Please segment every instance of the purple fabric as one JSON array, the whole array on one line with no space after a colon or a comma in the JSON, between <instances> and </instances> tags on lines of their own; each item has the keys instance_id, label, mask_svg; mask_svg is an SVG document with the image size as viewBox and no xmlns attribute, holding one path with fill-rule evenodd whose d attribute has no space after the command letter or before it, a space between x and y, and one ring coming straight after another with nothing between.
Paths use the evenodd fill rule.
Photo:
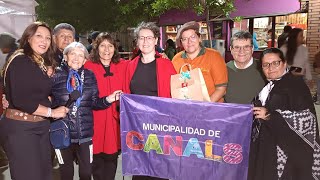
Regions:
<instances>
[{"instance_id":1,"label":"purple fabric","mask_svg":"<svg viewBox=\"0 0 320 180\"><path fill-rule=\"evenodd\" d=\"M122 94L120 101L121 134L122 156L122 170L124 175L146 175L156 177L167 178L177 180L212 179L247 180L248 161L252 120L252 105L245 105L221 103L212 103L143 96L138 95ZM171 146L166 146L168 143L168 135L172 137L171 142L175 142L176 147L175 152ZM163 130L154 130L146 127L151 124L161 126ZM191 133L182 133L186 128ZM137 136L131 134L141 134L140 140ZM214 161L210 152L215 155ZM192 133L190 131L196 132L197 128L199 133ZM160 148L155 148L158 143ZM210 140L213 142L211 147ZM214 130L215 134L211 135ZM180 132L176 132L179 128ZM182 141L178 140L182 137Z\"/></svg>"},{"instance_id":2,"label":"purple fabric","mask_svg":"<svg viewBox=\"0 0 320 180\"><path fill-rule=\"evenodd\" d=\"M190 21L205 21L206 18L205 13L201 15L197 15L192 9L186 10L185 10L172 9L167 11L159 17L159 23L158 21L159 26L174 25L183 24Z\"/></svg>"},{"instance_id":3,"label":"purple fabric","mask_svg":"<svg viewBox=\"0 0 320 180\"><path fill-rule=\"evenodd\" d=\"M280 0L282 1L276 0L235 0L234 7L235 5L236 10L229 15L233 18L237 16L250 17L257 17L277 15L282 15L292 13L298 11L300 8L300 4L299 0Z\"/></svg>"}]
</instances>

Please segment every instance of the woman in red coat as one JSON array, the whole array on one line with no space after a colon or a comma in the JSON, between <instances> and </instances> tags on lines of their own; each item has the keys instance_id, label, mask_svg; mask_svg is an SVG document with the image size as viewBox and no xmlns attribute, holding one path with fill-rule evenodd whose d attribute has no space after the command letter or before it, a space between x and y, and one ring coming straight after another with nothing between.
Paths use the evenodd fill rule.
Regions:
<instances>
[{"instance_id":1,"label":"woman in red coat","mask_svg":"<svg viewBox=\"0 0 320 180\"><path fill-rule=\"evenodd\" d=\"M143 22L135 29L135 35L137 39L137 44L140 50L141 50L141 54L131 61L128 65L126 75L126 79L124 91L126 93L136 94L143 95L165 97L171 97L170 92L170 83L171 75L176 74L176 72L170 60L162 57L161 55L156 52L155 47L157 43L158 39L160 35L159 28L153 23L149 22L147 23ZM133 176L132 180L157 180L162 178L151 177L145 176Z\"/></svg>"},{"instance_id":2,"label":"woman in red coat","mask_svg":"<svg viewBox=\"0 0 320 180\"><path fill-rule=\"evenodd\" d=\"M93 111L94 119L93 153L93 167L92 172L94 180L114 180L116 172L118 156L120 151L120 127L119 114L117 102L114 102L111 107L104 110ZM122 90L124 81L126 66L127 68L127 62L121 59L116 46L115 40L107 33L100 33L97 37L90 56L91 60L86 62L85 67L86 68L93 71L96 77L99 93L99 97L107 96L116 90Z\"/></svg>"}]
</instances>

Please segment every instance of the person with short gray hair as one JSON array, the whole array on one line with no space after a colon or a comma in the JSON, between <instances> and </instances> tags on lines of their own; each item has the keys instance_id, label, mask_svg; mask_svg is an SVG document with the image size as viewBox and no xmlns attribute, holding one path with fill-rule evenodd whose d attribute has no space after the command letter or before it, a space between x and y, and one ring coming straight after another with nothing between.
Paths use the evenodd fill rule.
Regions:
<instances>
[{"instance_id":1,"label":"person with short gray hair","mask_svg":"<svg viewBox=\"0 0 320 180\"><path fill-rule=\"evenodd\" d=\"M88 59L89 58L89 54L86 48L82 43L77 42L73 42L70 44L64 49L63 54L65 56L71 51L75 48L78 48L82 50L84 54L85 59Z\"/></svg>"},{"instance_id":2,"label":"person with short gray hair","mask_svg":"<svg viewBox=\"0 0 320 180\"><path fill-rule=\"evenodd\" d=\"M53 30L53 42L55 43L56 47L55 57L56 61L56 65L59 66L61 65L63 57L63 51L66 46L75 41L75 28L71 25L67 23L61 23L57 25L56 25Z\"/></svg>"},{"instance_id":3,"label":"person with short gray hair","mask_svg":"<svg viewBox=\"0 0 320 180\"><path fill-rule=\"evenodd\" d=\"M154 37L159 38L160 36L160 28L153 22L142 22L135 28L134 33L134 35L137 40L139 37L139 33L142 29L146 29L152 31L152 32L154 35Z\"/></svg>"},{"instance_id":4,"label":"person with short gray hair","mask_svg":"<svg viewBox=\"0 0 320 180\"><path fill-rule=\"evenodd\" d=\"M231 37L230 44L231 48L233 46L233 42L236 40L249 40L251 44L252 47L253 45L253 36L249 33L251 32L245 31L240 31L236 33Z\"/></svg>"},{"instance_id":5,"label":"person with short gray hair","mask_svg":"<svg viewBox=\"0 0 320 180\"><path fill-rule=\"evenodd\" d=\"M171 98L170 85L170 81L171 75L177 74L170 60L162 56L155 50L155 46L159 39L159 28L152 22L143 22L135 29L135 35L137 39L137 45L141 51L141 54L129 62L126 69L126 76L124 84L124 92L132 94L144 95ZM162 178L153 177L147 176L142 176L134 175L131 180L162 180ZM147 164L141 164L142 166L147 167Z\"/></svg>"},{"instance_id":6,"label":"person with short gray hair","mask_svg":"<svg viewBox=\"0 0 320 180\"><path fill-rule=\"evenodd\" d=\"M230 47L231 53L234 59L227 63L228 77L228 81L227 90L225 96L225 102L230 103L250 104L251 102L264 86L266 82L261 68L261 63L257 60L252 58L253 52L253 40L252 36L249 32L245 31L239 31L232 36L230 43Z\"/></svg>"},{"instance_id":7,"label":"person with short gray hair","mask_svg":"<svg viewBox=\"0 0 320 180\"><path fill-rule=\"evenodd\" d=\"M67 117L60 119L68 125L70 131L71 145L64 149L60 149L61 154L57 153L59 161L60 179L63 180L72 180L74 173L74 159L77 159L79 164L79 175L81 180L91 180L92 168L92 159L93 153L92 149L93 125L93 109L98 110L106 109L111 106L112 102L119 100L119 94L122 90L115 90L110 95L99 98L96 78L93 72L84 68L84 64L88 56L88 52L84 45L78 42L73 42L66 47L65 46L63 54L65 61L56 71L52 78L52 88L51 92L52 96L52 107L61 106L65 106L69 98L69 94L76 90L80 92L80 97L73 103L71 105L69 113ZM63 159L63 164L61 160L61 159Z\"/></svg>"}]
</instances>

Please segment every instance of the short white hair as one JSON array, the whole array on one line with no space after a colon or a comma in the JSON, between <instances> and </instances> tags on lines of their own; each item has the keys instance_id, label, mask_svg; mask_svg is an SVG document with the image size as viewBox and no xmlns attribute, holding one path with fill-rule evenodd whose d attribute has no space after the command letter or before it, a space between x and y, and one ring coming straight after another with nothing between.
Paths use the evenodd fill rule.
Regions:
<instances>
[{"instance_id":1,"label":"short white hair","mask_svg":"<svg viewBox=\"0 0 320 180\"><path fill-rule=\"evenodd\" d=\"M67 55L69 52L75 48L79 48L79 49L83 50L86 60L87 59L89 58L89 54L86 48L82 43L78 42L74 42L70 43L65 49L64 48L63 55Z\"/></svg>"}]
</instances>

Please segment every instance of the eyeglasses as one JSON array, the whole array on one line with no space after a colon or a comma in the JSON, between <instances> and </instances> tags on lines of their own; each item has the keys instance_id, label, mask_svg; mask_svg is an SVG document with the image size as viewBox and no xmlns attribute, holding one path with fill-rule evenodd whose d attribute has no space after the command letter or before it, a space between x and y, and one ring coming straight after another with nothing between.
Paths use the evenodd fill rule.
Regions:
<instances>
[{"instance_id":1,"label":"eyeglasses","mask_svg":"<svg viewBox=\"0 0 320 180\"><path fill-rule=\"evenodd\" d=\"M242 48L243 51L248 51L252 50L252 46L251 45L248 45L244 46L233 46L232 49L237 52L240 52Z\"/></svg>"},{"instance_id":2,"label":"eyeglasses","mask_svg":"<svg viewBox=\"0 0 320 180\"><path fill-rule=\"evenodd\" d=\"M150 36L145 36L147 37L144 36L140 36L139 35L138 40L144 42L142 41L152 42L155 38L156 37Z\"/></svg>"},{"instance_id":3,"label":"eyeglasses","mask_svg":"<svg viewBox=\"0 0 320 180\"><path fill-rule=\"evenodd\" d=\"M281 60L277 60L279 61L274 61L270 63L262 63L262 68L265 69L269 69L271 65L274 69L275 68L277 67L281 64Z\"/></svg>"},{"instance_id":4,"label":"eyeglasses","mask_svg":"<svg viewBox=\"0 0 320 180\"><path fill-rule=\"evenodd\" d=\"M185 37L180 39L181 42L183 43L187 43L189 39L191 42L195 42L198 38L198 35L194 34L189 37Z\"/></svg>"}]
</instances>

